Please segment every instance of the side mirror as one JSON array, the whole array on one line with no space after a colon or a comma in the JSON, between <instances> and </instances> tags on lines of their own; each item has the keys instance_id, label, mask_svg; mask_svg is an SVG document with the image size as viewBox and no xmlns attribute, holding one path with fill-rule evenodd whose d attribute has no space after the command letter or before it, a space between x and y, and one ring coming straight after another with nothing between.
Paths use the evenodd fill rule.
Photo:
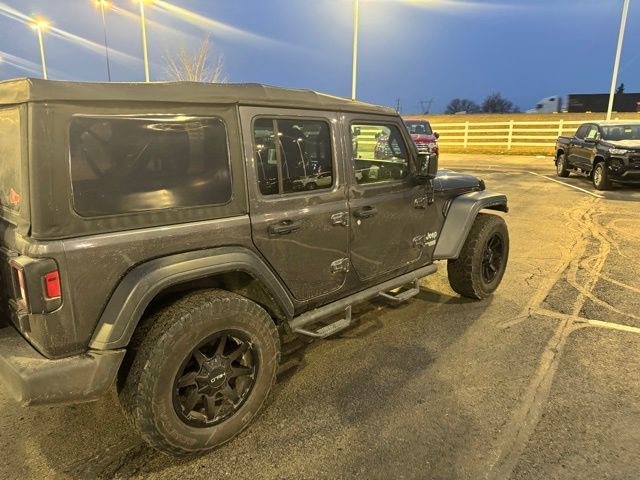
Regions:
<instances>
[{"instance_id":1,"label":"side mirror","mask_svg":"<svg viewBox=\"0 0 640 480\"><path fill-rule=\"evenodd\" d=\"M358 136L361 134L361 130L360 127L355 127L353 130L353 136Z\"/></svg>"},{"instance_id":2,"label":"side mirror","mask_svg":"<svg viewBox=\"0 0 640 480\"><path fill-rule=\"evenodd\" d=\"M597 137L585 137L585 142L590 143L596 143L597 139Z\"/></svg>"},{"instance_id":3,"label":"side mirror","mask_svg":"<svg viewBox=\"0 0 640 480\"><path fill-rule=\"evenodd\" d=\"M420 180L424 181L433 179L437 176L438 164L438 157L434 155L419 155L418 158L418 171L416 175Z\"/></svg>"},{"instance_id":4,"label":"side mirror","mask_svg":"<svg viewBox=\"0 0 640 480\"><path fill-rule=\"evenodd\" d=\"M434 135L436 139L439 139L440 135L438 132L434 132Z\"/></svg>"}]
</instances>

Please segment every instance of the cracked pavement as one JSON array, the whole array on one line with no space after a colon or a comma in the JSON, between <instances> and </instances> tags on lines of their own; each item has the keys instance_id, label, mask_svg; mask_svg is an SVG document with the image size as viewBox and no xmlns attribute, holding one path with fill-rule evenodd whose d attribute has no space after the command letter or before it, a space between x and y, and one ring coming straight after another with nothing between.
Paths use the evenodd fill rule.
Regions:
<instances>
[{"instance_id":1,"label":"cracked pavement","mask_svg":"<svg viewBox=\"0 0 640 480\"><path fill-rule=\"evenodd\" d=\"M556 183L551 158L466 155L442 156L442 167L473 173L485 179L488 188L508 194L511 211L506 215L511 237L510 263L501 287L492 298L478 303L457 297L449 288L444 263L437 274L421 281L421 295L397 308L375 301L354 308L355 326L331 340L287 345L286 366L261 415L248 430L216 452L198 458L174 459L149 449L131 432L118 406L115 393L93 404L23 409L12 404L0 386L0 478L264 478L297 478L566 479L636 479L640 470L640 356L640 263L637 258L640 245L640 189L618 188L597 197L589 180L573 176Z\"/></svg>"}]
</instances>

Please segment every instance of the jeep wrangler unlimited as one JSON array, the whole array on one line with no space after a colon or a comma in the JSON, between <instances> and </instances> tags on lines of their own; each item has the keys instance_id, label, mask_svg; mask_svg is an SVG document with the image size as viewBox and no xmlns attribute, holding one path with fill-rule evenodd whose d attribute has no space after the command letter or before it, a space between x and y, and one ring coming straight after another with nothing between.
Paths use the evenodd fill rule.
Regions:
<instances>
[{"instance_id":1,"label":"jeep wrangler unlimited","mask_svg":"<svg viewBox=\"0 0 640 480\"><path fill-rule=\"evenodd\" d=\"M350 326L352 305L381 296L392 302L403 302L419 292L417 280L436 271L435 260L446 260L450 284L461 295L482 300L500 284L508 259L509 237L503 217L480 210L507 211L507 197L486 191L483 182L471 176L437 170L437 157L420 157L401 118L392 110L312 92L251 85L223 85L184 83L132 84L90 84L23 79L0 83L0 385L22 405L60 404L95 400L116 384L126 416L151 446L174 455L200 454L232 439L254 419L274 383L280 356L280 330L322 339Z\"/></svg>"}]
</instances>

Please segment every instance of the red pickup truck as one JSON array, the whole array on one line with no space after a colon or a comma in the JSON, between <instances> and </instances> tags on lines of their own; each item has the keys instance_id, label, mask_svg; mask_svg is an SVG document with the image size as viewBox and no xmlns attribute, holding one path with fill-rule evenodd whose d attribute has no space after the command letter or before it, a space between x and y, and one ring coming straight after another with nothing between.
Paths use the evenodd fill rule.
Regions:
<instances>
[{"instance_id":1,"label":"red pickup truck","mask_svg":"<svg viewBox=\"0 0 640 480\"><path fill-rule=\"evenodd\" d=\"M438 133L433 131L429 122L425 120L405 119L404 121L411 136L418 149L419 154L432 156L431 155L439 156L439 149L437 140L439 137Z\"/></svg>"}]
</instances>

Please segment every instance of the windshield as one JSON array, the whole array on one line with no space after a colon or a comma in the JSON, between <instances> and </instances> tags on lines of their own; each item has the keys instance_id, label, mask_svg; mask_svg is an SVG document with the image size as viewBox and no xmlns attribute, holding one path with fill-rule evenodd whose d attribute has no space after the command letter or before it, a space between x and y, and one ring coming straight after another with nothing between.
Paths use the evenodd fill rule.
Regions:
<instances>
[{"instance_id":1,"label":"windshield","mask_svg":"<svg viewBox=\"0 0 640 480\"><path fill-rule=\"evenodd\" d=\"M425 121L417 121L413 122L405 122L408 129L411 134L423 134L432 135L433 133L431 127L429 123Z\"/></svg>"},{"instance_id":2,"label":"windshield","mask_svg":"<svg viewBox=\"0 0 640 480\"><path fill-rule=\"evenodd\" d=\"M602 139L612 141L635 140L640 140L640 124L632 124L628 125L624 125L602 126Z\"/></svg>"}]
</instances>

